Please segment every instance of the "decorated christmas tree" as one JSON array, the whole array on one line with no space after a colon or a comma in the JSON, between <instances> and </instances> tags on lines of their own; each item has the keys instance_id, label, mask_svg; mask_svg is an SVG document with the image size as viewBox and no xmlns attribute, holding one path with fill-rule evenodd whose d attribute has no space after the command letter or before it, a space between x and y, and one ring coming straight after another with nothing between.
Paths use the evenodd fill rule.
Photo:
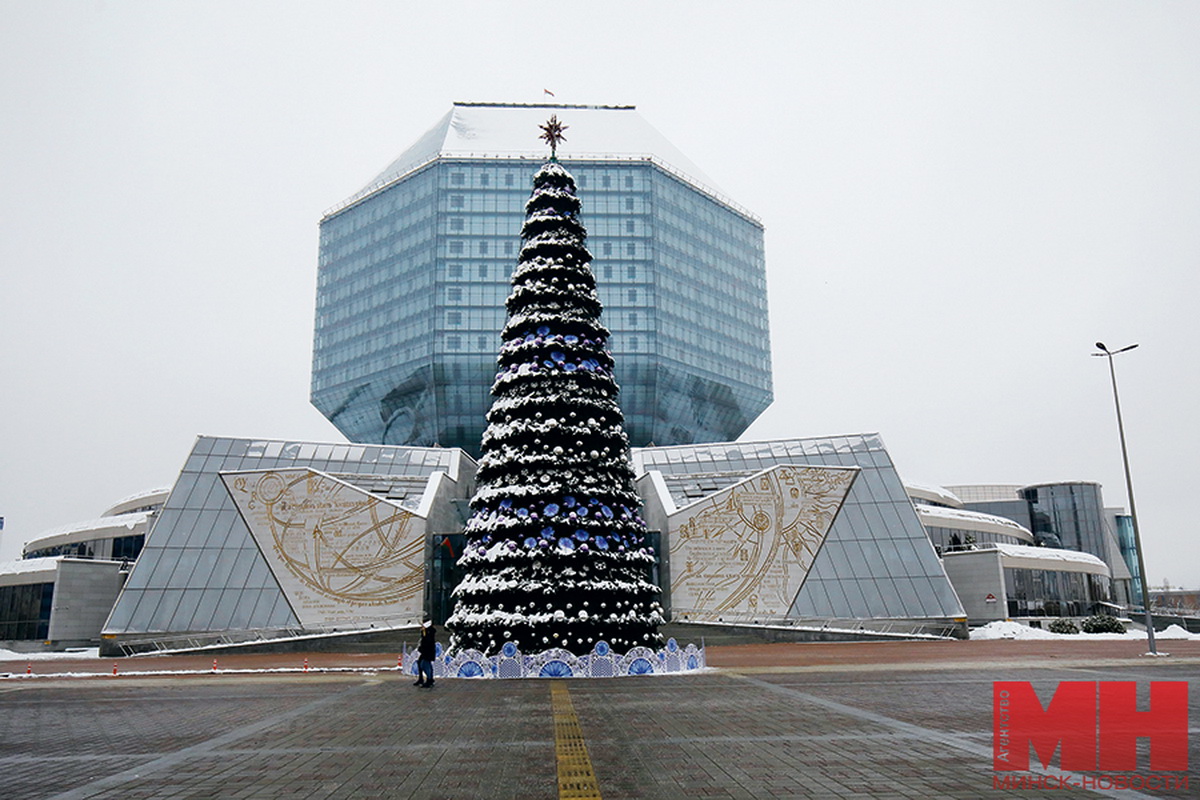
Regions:
<instances>
[{"instance_id":1,"label":"decorated christmas tree","mask_svg":"<svg viewBox=\"0 0 1200 800\"><path fill-rule=\"evenodd\" d=\"M660 642L656 627L663 622L656 598L658 590L647 578L654 560L639 513L608 341L609 333L600 323L601 310L573 177L553 157L535 174L521 234L523 243L512 281L488 420L460 565L467 575L455 591L456 609L449 621L453 649L475 649L492 655L509 641L528 654L557 646L582 656L602 642L620 653L636 646L656 647ZM552 116L542 135L555 150L565 128Z\"/></svg>"}]
</instances>

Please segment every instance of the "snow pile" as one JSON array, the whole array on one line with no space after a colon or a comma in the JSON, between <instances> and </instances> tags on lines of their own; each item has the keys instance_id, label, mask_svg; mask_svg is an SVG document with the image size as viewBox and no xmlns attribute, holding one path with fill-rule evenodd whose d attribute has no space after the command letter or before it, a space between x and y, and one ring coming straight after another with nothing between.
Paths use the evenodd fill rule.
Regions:
<instances>
[{"instance_id":1,"label":"snow pile","mask_svg":"<svg viewBox=\"0 0 1200 800\"><path fill-rule=\"evenodd\" d=\"M1056 634L1044 629L1035 628L1012 621L996 621L970 631L970 640L1016 639L1021 640L1074 640L1085 641L1108 640L1148 640L1144 630L1130 630L1123 633L1100 633ZM1190 633L1180 626L1173 624L1162 631L1156 631L1155 636L1156 640L1191 640L1200 641L1200 633Z\"/></svg>"},{"instance_id":2,"label":"snow pile","mask_svg":"<svg viewBox=\"0 0 1200 800\"><path fill-rule=\"evenodd\" d=\"M23 653L5 649L0 649L0 661L22 661L26 662L73 659L99 659L99 647L89 648L69 651L37 652Z\"/></svg>"}]
</instances>

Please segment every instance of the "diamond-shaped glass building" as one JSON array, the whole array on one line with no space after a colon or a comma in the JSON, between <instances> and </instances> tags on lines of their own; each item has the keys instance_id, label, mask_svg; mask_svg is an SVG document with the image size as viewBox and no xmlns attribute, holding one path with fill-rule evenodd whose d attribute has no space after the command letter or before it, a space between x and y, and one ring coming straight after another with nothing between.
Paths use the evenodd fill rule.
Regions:
<instances>
[{"instance_id":1,"label":"diamond-shaped glass building","mask_svg":"<svg viewBox=\"0 0 1200 800\"><path fill-rule=\"evenodd\" d=\"M577 178L606 326L610 329L627 432L633 446L686 444L736 439L772 400L762 224L726 196L630 106L594 106L457 103L436 125L360 191L326 214L320 225L320 251L311 400L352 442L457 447L478 455L507 294L532 174L547 156L538 139L538 125L553 113L568 126L558 157Z\"/></svg>"}]
</instances>

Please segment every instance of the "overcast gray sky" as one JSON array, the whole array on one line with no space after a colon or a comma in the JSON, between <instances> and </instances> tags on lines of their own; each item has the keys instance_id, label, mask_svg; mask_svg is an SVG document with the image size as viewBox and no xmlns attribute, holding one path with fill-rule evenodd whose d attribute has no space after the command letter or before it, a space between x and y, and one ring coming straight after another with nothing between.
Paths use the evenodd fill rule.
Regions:
<instances>
[{"instance_id":1,"label":"overcast gray sky","mask_svg":"<svg viewBox=\"0 0 1200 800\"><path fill-rule=\"evenodd\" d=\"M1200 538L1196 534L1198 361L1200 276L1200 4L1192 2L617 3L173 2L0 2L0 378L0 558L18 558L21 543L46 529L95 516L124 495L173 482L196 434L341 440L308 401L318 219L326 209L353 193L438 120L455 100L540 101L548 88L563 102L636 104L643 116L766 226L776 397L747 439L880 431L904 479L929 484L1099 481L1108 506L1127 503L1111 391L1105 362L1089 357L1094 342L1141 345L1117 364L1139 512L1151 582L1200 586Z\"/></svg>"}]
</instances>

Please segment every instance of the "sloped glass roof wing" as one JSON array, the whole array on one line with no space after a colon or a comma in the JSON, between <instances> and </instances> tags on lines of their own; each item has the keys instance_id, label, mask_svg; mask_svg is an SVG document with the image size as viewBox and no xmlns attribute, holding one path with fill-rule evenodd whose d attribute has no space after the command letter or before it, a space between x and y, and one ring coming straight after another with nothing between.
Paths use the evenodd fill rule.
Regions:
<instances>
[{"instance_id":1,"label":"sloped glass roof wing","mask_svg":"<svg viewBox=\"0 0 1200 800\"><path fill-rule=\"evenodd\" d=\"M855 481L788 615L795 618L946 618L965 615L878 433L847 436L634 449L632 453L637 473L659 470L676 505L685 505L711 493L709 486L723 487L774 464L861 467L861 476Z\"/></svg>"}]
</instances>

